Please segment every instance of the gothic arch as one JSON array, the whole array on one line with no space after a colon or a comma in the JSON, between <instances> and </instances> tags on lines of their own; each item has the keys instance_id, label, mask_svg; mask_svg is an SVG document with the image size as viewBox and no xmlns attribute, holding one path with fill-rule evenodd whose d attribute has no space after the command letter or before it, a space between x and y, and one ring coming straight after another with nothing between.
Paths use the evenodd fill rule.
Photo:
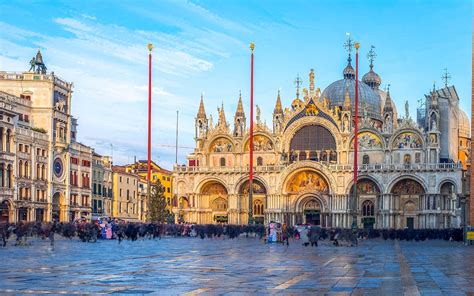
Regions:
<instances>
[{"instance_id":1,"label":"gothic arch","mask_svg":"<svg viewBox=\"0 0 474 296\"><path fill-rule=\"evenodd\" d=\"M375 129L367 128L363 128L365 129L361 129L358 133L360 135L365 133L369 133L374 135L380 141L381 147L373 150L384 150L386 149L386 145L383 137L380 133L380 132ZM352 147L351 147L355 137L355 133L353 132L352 132L344 148L344 150L349 152L353 150ZM365 150L361 149L359 144L359 151L372 151L369 149L370 150ZM360 142L360 137L359 140Z\"/></svg>"},{"instance_id":2,"label":"gothic arch","mask_svg":"<svg viewBox=\"0 0 474 296\"><path fill-rule=\"evenodd\" d=\"M372 182L377 186L380 193L381 195L384 191L384 187L380 181L374 177L367 175L360 175L358 178L358 183L364 180L368 180ZM351 192L353 185L353 179L351 179L347 187L346 188L346 194L351 194Z\"/></svg>"},{"instance_id":3,"label":"gothic arch","mask_svg":"<svg viewBox=\"0 0 474 296\"><path fill-rule=\"evenodd\" d=\"M284 192L288 182L294 174L306 170L313 171L321 176L325 180L328 185L328 194L331 194L336 191L333 189L337 188L335 179L330 172L327 167L317 162L311 161L299 161L293 163L288 166L281 172L280 177L278 183L276 187L277 192Z\"/></svg>"},{"instance_id":4,"label":"gothic arch","mask_svg":"<svg viewBox=\"0 0 474 296\"><path fill-rule=\"evenodd\" d=\"M326 200L319 195L314 193L308 192L302 192L297 198L293 206L294 211L297 212L302 213L304 210L304 206L309 202L313 200L315 200L320 204L321 210L322 212L326 212L329 210L328 207Z\"/></svg>"},{"instance_id":5,"label":"gothic arch","mask_svg":"<svg viewBox=\"0 0 474 296\"><path fill-rule=\"evenodd\" d=\"M387 188L387 192L385 192L391 194L393 190L395 185L399 183L398 182L405 180L410 180L415 181L420 184L424 192L423 194L428 193L428 189L424 180L416 176L412 175L403 175L393 180Z\"/></svg>"},{"instance_id":6,"label":"gothic arch","mask_svg":"<svg viewBox=\"0 0 474 296\"><path fill-rule=\"evenodd\" d=\"M236 194L240 194L241 192L242 187L248 180L249 182L249 175L247 174L239 179L236 183L234 190L234 191ZM269 188L268 184L265 179L264 179L260 177L254 177L254 179L252 180L260 182L265 189L267 196L269 193Z\"/></svg>"},{"instance_id":7,"label":"gothic arch","mask_svg":"<svg viewBox=\"0 0 474 296\"><path fill-rule=\"evenodd\" d=\"M275 140L269 133L262 131L254 131L254 146L255 144L255 138L258 137L264 137L268 139L272 146L272 148L268 150L264 150L264 152L274 152L276 149L275 144ZM240 148L240 152L245 153L247 153L246 148L247 145L250 137L249 132L247 132L242 142L242 144ZM260 152L255 150L254 150L254 152Z\"/></svg>"},{"instance_id":8,"label":"gothic arch","mask_svg":"<svg viewBox=\"0 0 474 296\"><path fill-rule=\"evenodd\" d=\"M426 145L424 137L420 131L416 129L412 128L406 128L406 127L398 130L391 136L389 140L389 145L388 147L390 150L399 149L401 148L394 148L394 143L396 139L404 133L410 133L414 134L418 136L421 142L421 147L417 148L411 148L414 149L424 149Z\"/></svg>"},{"instance_id":9,"label":"gothic arch","mask_svg":"<svg viewBox=\"0 0 474 296\"><path fill-rule=\"evenodd\" d=\"M458 193L460 187L459 186L455 180L451 178L443 178L438 184L436 192L441 192L441 188L442 188L444 184L449 183L451 183L455 188L454 193Z\"/></svg>"},{"instance_id":10,"label":"gothic arch","mask_svg":"<svg viewBox=\"0 0 474 296\"><path fill-rule=\"evenodd\" d=\"M341 150L342 140L339 130L335 125L328 120L321 117L310 116L306 116L297 120L290 125L284 133L282 139L282 144L281 146L285 152L290 151L290 145L293 138L298 131L302 128L309 125L318 125L323 127L327 129L332 135L335 141L336 145L336 150Z\"/></svg>"},{"instance_id":11,"label":"gothic arch","mask_svg":"<svg viewBox=\"0 0 474 296\"><path fill-rule=\"evenodd\" d=\"M220 178L216 177L208 177L210 178L205 178L198 183L194 190L195 193L201 193L205 185L206 185L213 182L220 183L226 190L229 195L231 192L226 184L226 182Z\"/></svg>"},{"instance_id":12,"label":"gothic arch","mask_svg":"<svg viewBox=\"0 0 474 296\"><path fill-rule=\"evenodd\" d=\"M228 152L229 154L229 151L225 149L221 152L217 152L211 151L212 146L216 141L220 139L224 139L231 143L232 144L232 148L230 152L235 152L236 143L235 142L230 135L226 134L223 134L219 133L212 137L207 141L206 140L206 144L204 148L204 151L206 151L206 153L223 153Z\"/></svg>"}]
</instances>

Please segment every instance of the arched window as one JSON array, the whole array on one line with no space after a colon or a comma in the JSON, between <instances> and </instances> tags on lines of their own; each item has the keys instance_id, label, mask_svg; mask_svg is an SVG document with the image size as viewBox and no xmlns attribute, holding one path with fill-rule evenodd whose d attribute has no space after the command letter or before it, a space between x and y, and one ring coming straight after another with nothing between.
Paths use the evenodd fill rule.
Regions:
<instances>
[{"instance_id":1,"label":"arched window","mask_svg":"<svg viewBox=\"0 0 474 296\"><path fill-rule=\"evenodd\" d=\"M221 167L225 167L226 166L226 162L224 157L221 157L220 160L220 165Z\"/></svg>"},{"instance_id":2,"label":"arched window","mask_svg":"<svg viewBox=\"0 0 474 296\"><path fill-rule=\"evenodd\" d=\"M214 200L211 207L214 211L223 211L227 210L227 201L223 198L218 198Z\"/></svg>"},{"instance_id":3,"label":"arched window","mask_svg":"<svg viewBox=\"0 0 474 296\"><path fill-rule=\"evenodd\" d=\"M263 158L261 157L257 157L257 166L262 166L263 164Z\"/></svg>"},{"instance_id":4,"label":"arched window","mask_svg":"<svg viewBox=\"0 0 474 296\"><path fill-rule=\"evenodd\" d=\"M368 200L367 200L363 202L362 207L362 212L364 217L370 216L374 216L374 203L372 201Z\"/></svg>"},{"instance_id":5,"label":"arched window","mask_svg":"<svg viewBox=\"0 0 474 296\"><path fill-rule=\"evenodd\" d=\"M46 180L46 169L44 163L42 166L42 173L41 178L42 180Z\"/></svg>"},{"instance_id":6,"label":"arched window","mask_svg":"<svg viewBox=\"0 0 474 296\"><path fill-rule=\"evenodd\" d=\"M23 171L24 173L23 166L23 162L21 159L19 162L18 175L19 177L23 177Z\"/></svg>"},{"instance_id":7,"label":"arched window","mask_svg":"<svg viewBox=\"0 0 474 296\"><path fill-rule=\"evenodd\" d=\"M370 163L370 159L368 155L364 155L363 158L362 164L363 164L365 165Z\"/></svg>"},{"instance_id":8,"label":"arched window","mask_svg":"<svg viewBox=\"0 0 474 296\"><path fill-rule=\"evenodd\" d=\"M404 157L404 164L411 164L411 155L409 154L405 154Z\"/></svg>"},{"instance_id":9,"label":"arched window","mask_svg":"<svg viewBox=\"0 0 474 296\"><path fill-rule=\"evenodd\" d=\"M36 179L39 179L37 180L41 179L41 173L40 164L37 164L36 171Z\"/></svg>"},{"instance_id":10,"label":"arched window","mask_svg":"<svg viewBox=\"0 0 474 296\"><path fill-rule=\"evenodd\" d=\"M5 187L5 183L6 183L4 179L4 174L5 176L4 168L5 166L2 162L0 165L0 187Z\"/></svg>"},{"instance_id":11,"label":"arched window","mask_svg":"<svg viewBox=\"0 0 474 296\"><path fill-rule=\"evenodd\" d=\"M8 165L7 172L7 187L10 188L12 187L12 166L10 165Z\"/></svg>"},{"instance_id":12,"label":"arched window","mask_svg":"<svg viewBox=\"0 0 474 296\"><path fill-rule=\"evenodd\" d=\"M256 200L254 201L253 210L253 214L256 215L263 215L263 202L260 200Z\"/></svg>"},{"instance_id":13,"label":"arched window","mask_svg":"<svg viewBox=\"0 0 474 296\"><path fill-rule=\"evenodd\" d=\"M25 171L24 176L27 178L29 178L30 175L29 170L29 166L28 161L25 161Z\"/></svg>"}]
</instances>

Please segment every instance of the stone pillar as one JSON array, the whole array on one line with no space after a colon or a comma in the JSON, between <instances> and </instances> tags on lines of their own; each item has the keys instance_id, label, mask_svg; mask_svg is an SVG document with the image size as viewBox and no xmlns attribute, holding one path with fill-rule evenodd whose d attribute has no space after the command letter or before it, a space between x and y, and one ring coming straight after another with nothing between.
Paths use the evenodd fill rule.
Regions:
<instances>
[{"instance_id":1,"label":"stone pillar","mask_svg":"<svg viewBox=\"0 0 474 296\"><path fill-rule=\"evenodd\" d=\"M4 128L2 128L2 132L1 137L2 141L0 149L1 147L2 151L6 151L6 129Z\"/></svg>"}]
</instances>

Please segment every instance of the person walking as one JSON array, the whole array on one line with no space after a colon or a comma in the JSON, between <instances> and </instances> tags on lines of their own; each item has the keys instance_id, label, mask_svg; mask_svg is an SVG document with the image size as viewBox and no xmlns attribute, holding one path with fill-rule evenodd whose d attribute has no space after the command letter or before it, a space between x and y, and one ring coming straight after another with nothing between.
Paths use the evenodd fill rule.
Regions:
<instances>
[{"instance_id":1,"label":"person walking","mask_svg":"<svg viewBox=\"0 0 474 296\"><path fill-rule=\"evenodd\" d=\"M318 247L319 233L317 226L311 226L310 230L309 231L309 239L311 246L315 246Z\"/></svg>"}]
</instances>

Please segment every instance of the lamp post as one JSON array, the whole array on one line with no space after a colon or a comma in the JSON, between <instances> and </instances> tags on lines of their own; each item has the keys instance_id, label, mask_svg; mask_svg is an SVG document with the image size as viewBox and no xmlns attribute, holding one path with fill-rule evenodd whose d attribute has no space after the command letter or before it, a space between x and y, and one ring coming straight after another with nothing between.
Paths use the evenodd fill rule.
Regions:
<instances>
[{"instance_id":1,"label":"lamp post","mask_svg":"<svg viewBox=\"0 0 474 296\"><path fill-rule=\"evenodd\" d=\"M465 195L462 195L460 199L462 210L462 214L463 232L463 242L466 246L468 242L467 239L467 225L466 205L467 199Z\"/></svg>"}]
</instances>

